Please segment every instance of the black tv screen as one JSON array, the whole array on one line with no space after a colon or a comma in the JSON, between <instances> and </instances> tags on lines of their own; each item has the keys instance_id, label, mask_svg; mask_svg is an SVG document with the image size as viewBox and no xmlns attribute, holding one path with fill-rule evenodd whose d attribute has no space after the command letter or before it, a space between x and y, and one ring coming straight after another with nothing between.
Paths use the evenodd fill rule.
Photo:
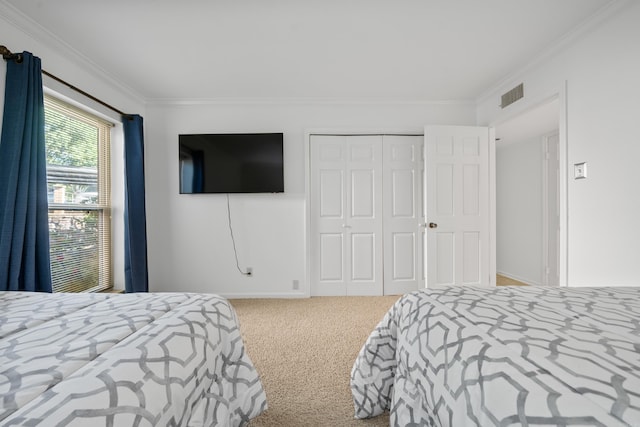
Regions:
<instances>
[{"instance_id":1,"label":"black tv screen","mask_svg":"<svg viewBox=\"0 0 640 427\"><path fill-rule=\"evenodd\" d=\"M284 193L283 154L283 133L247 133L243 134L227 133L225 134L179 134L179 170L181 194L208 193Z\"/></svg>"}]
</instances>

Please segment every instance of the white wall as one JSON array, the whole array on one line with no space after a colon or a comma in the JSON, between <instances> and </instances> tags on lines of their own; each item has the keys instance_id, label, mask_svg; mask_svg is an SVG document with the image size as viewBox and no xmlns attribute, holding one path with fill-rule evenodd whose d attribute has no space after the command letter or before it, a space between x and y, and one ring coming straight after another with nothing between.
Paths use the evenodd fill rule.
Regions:
<instances>
[{"instance_id":1,"label":"white wall","mask_svg":"<svg viewBox=\"0 0 640 427\"><path fill-rule=\"evenodd\" d=\"M567 140L569 173L568 188L568 265L567 278L569 286L612 285L640 285L640 228L638 220L640 209L640 193L635 169L640 155L640 83L640 56L637 51L640 38L640 2L630 1L617 10L598 26L533 67L517 74L480 100L478 107L478 123L487 124L496 122L518 110L523 110L552 95L566 80L567 84ZM503 111L499 110L500 94L521 82L525 83L525 98ZM573 163L587 162L589 175L586 180L573 180Z\"/></svg>"},{"instance_id":2,"label":"white wall","mask_svg":"<svg viewBox=\"0 0 640 427\"><path fill-rule=\"evenodd\" d=\"M398 105L360 104L289 103L276 101L270 103L151 105L147 108L146 158L150 280L152 291L187 291L214 292L230 297L259 296L304 296L310 294L307 279L305 189L305 131L311 129L406 130L421 133L425 124L475 124L475 105L454 103ZM180 195L178 191L178 135L182 133L212 133L216 132L284 132L285 194L273 195L231 195L232 219L241 267L253 267L253 277L243 276L237 271L228 226L225 195ZM293 280L299 280L300 290L293 291Z\"/></svg>"},{"instance_id":3,"label":"white wall","mask_svg":"<svg viewBox=\"0 0 640 427\"><path fill-rule=\"evenodd\" d=\"M542 281L542 136L505 144L496 143L496 171L497 273L533 285L540 285Z\"/></svg>"},{"instance_id":4,"label":"white wall","mask_svg":"<svg viewBox=\"0 0 640 427\"><path fill-rule=\"evenodd\" d=\"M145 115L145 105L126 88L122 87L111 81L87 62L76 56L62 53L68 51L65 46L57 45L54 39L46 34L0 3L0 43L14 52L29 51L41 59L43 69L84 90L92 95L125 112ZM114 264L114 286L119 289L124 289L124 269L123 174L123 147L122 128L119 115L57 82L43 76L43 83L47 92L55 94L68 102L87 107L89 111L117 124L112 132L112 229L114 233L112 253ZM0 71L0 122L4 105L5 74L6 66L1 60ZM20 28L30 28L28 33ZM46 43L39 41L46 39Z\"/></svg>"},{"instance_id":5,"label":"white wall","mask_svg":"<svg viewBox=\"0 0 640 427\"><path fill-rule=\"evenodd\" d=\"M0 3L0 42L16 52L28 50L41 58L44 69L124 111L142 114L145 120L145 142L150 285L152 291L192 291L215 292L230 296L308 296L306 255L304 131L308 129L358 129L422 131L424 124L475 124L475 108L474 103L390 104L348 103L344 104L262 101L226 104L206 103L201 104L145 105L134 89L123 86L38 27ZM237 273L227 223L226 198L218 195L178 195L177 134L189 132L285 132L285 195L231 196L232 217L241 267L252 266L254 273L250 278ZM122 241L122 194L114 191L114 250L116 286L122 287L123 276ZM117 121L118 115L45 78L45 85L71 99L87 104L98 113ZM122 189L122 139L114 138L114 185ZM298 280L300 289L293 292L293 280Z\"/></svg>"},{"instance_id":6,"label":"white wall","mask_svg":"<svg viewBox=\"0 0 640 427\"><path fill-rule=\"evenodd\" d=\"M125 112L144 112L144 104L133 89L119 85L116 81L111 79L100 69L95 67L81 56L69 51L68 46L59 44L52 36L14 12L5 5L0 4L0 43L15 52L28 51L41 58L43 69L67 81ZM90 101L91 107L95 105L98 110L102 109ZM28 32L22 30L22 28L29 28ZM113 114L109 109L106 114Z\"/></svg>"},{"instance_id":7,"label":"white wall","mask_svg":"<svg viewBox=\"0 0 640 427\"><path fill-rule=\"evenodd\" d=\"M135 92L114 82L77 56L62 54L53 40L36 27L27 33L19 29L30 27L18 17L0 9L0 41L15 51L28 50L42 58L44 68L125 111L141 113L145 118L148 193L147 198L151 290L207 290L228 294L291 294L291 280L297 279L307 271L300 255L305 249L304 210L304 130L310 128L403 128L421 129L424 124L489 124L552 95L566 80L568 105L567 116L568 165L585 161L589 164L589 179L568 182L568 283L573 286L608 284L630 285L640 282L640 227L636 226L640 200L634 168L640 155L640 86L637 81L640 71L640 56L636 53L640 32L640 2L630 1L599 26L551 56L513 77L479 100L477 111L470 105L445 104L429 105L325 105L262 103L227 105L154 105L146 108ZM228 233L223 200L215 196L188 199L177 194L177 134L184 132L208 132L212 131L283 131L285 135L285 182L287 194L278 196L232 198L239 237L241 259L253 264L255 276L247 279L234 273L235 265L227 238ZM525 98L503 112L498 107L500 94L521 82L525 84ZM208 264L193 264L189 254L199 254ZM183 240L187 238L197 243L195 251ZM273 262L272 254L289 261ZM269 265L257 264L263 259L271 260ZM308 284L300 282L304 293ZM121 213L116 206L115 217Z\"/></svg>"}]
</instances>

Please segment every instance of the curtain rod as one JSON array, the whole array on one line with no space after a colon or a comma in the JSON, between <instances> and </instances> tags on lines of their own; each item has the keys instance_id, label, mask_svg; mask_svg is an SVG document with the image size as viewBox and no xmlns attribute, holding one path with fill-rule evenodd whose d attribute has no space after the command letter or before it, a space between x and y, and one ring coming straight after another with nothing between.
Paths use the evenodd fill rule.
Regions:
<instances>
[{"instance_id":1,"label":"curtain rod","mask_svg":"<svg viewBox=\"0 0 640 427\"><path fill-rule=\"evenodd\" d=\"M86 97L100 104L121 115L121 116L130 117L130 115L125 113L79 88L52 74L43 69L42 68L41 72L48 77L64 85ZM21 63L23 59L22 54L15 54L10 51L6 46L0 45L0 53L5 60L14 60L19 63Z\"/></svg>"}]
</instances>

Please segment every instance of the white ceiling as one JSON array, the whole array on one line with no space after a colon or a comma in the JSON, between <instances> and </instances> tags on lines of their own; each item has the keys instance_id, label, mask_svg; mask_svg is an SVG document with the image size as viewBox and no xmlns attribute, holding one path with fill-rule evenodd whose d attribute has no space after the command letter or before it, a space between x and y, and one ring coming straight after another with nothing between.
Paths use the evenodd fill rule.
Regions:
<instances>
[{"instance_id":1,"label":"white ceiling","mask_svg":"<svg viewBox=\"0 0 640 427\"><path fill-rule=\"evenodd\" d=\"M106 74L146 99L293 98L383 99L434 101L474 100L489 88L545 51L586 21L613 0L217 0L55 0L0 0L42 27L50 37L66 44L74 54L89 60ZM7 46L17 52L21 46ZM60 76L71 81L73 76Z\"/></svg>"}]
</instances>

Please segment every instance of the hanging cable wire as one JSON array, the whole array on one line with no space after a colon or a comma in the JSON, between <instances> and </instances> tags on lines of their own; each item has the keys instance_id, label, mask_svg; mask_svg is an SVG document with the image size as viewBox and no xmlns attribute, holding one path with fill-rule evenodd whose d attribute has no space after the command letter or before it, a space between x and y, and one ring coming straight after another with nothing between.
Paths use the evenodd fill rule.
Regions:
<instances>
[{"instance_id":1,"label":"hanging cable wire","mask_svg":"<svg viewBox=\"0 0 640 427\"><path fill-rule=\"evenodd\" d=\"M226 194L227 202L228 220L228 224L232 241L237 269L243 275L251 275L250 271L243 271L240 267L238 259L238 255L232 226L231 219L230 198L228 193Z\"/></svg>"}]
</instances>

